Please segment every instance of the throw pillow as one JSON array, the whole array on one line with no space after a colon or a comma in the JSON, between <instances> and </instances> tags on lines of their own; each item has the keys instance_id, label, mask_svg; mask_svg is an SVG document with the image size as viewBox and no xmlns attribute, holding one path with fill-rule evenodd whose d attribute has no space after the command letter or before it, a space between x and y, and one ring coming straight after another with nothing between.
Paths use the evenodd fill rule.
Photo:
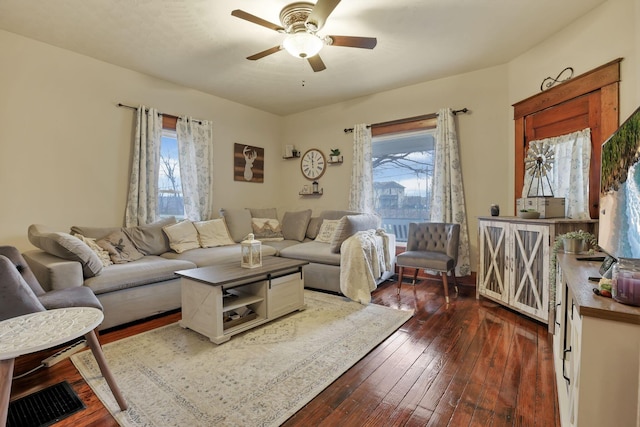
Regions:
<instances>
[{"instance_id":1,"label":"throw pillow","mask_svg":"<svg viewBox=\"0 0 640 427\"><path fill-rule=\"evenodd\" d=\"M316 242L327 243L331 243L337 227L340 220L330 220L324 219L319 231L315 239Z\"/></svg>"},{"instance_id":2,"label":"throw pillow","mask_svg":"<svg viewBox=\"0 0 640 427\"><path fill-rule=\"evenodd\" d=\"M285 212L283 217L281 226L284 239L291 240L303 241L306 233L308 224L311 217L312 212L309 208L309 210L294 212Z\"/></svg>"},{"instance_id":3,"label":"throw pillow","mask_svg":"<svg viewBox=\"0 0 640 427\"><path fill-rule=\"evenodd\" d=\"M113 263L108 252L101 247L96 243L96 239L92 238L88 238L80 234L74 234L74 236L84 242L98 257L102 263L103 267L107 267Z\"/></svg>"},{"instance_id":4,"label":"throw pillow","mask_svg":"<svg viewBox=\"0 0 640 427\"><path fill-rule=\"evenodd\" d=\"M359 231L365 231L371 229L376 229L380 227L381 223L381 218L374 214L360 214L356 215L346 215L340 219L331 243L330 250L334 253L340 253L341 244L348 238Z\"/></svg>"},{"instance_id":5,"label":"throw pillow","mask_svg":"<svg viewBox=\"0 0 640 427\"><path fill-rule=\"evenodd\" d=\"M253 218L269 218L276 219L278 218L277 213L277 209L275 208L248 208L251 214L252 219Z\"/></svg>"},{"instance_id":6,"label":"throw pillow","mask_svg":"<svg viewBox=\"0 0 640 427\"><path fill-rule=\"evenodd\" d=\"M109 253L110 257L114 264L121 264L137 260L145 256L140 252L139 252L128 237L123 230L117 230L102 238L95 242Z\"/></svg>"},{"instance_id":7,"label":"throw pillow","mask_svg":"<svg viewBox=\"0 0 640 427\"><path fill-rule=\"evenodd\" d=\"M257 240L266 241L280 241L284 239L279 221L277 219L269 218L252 218L252 227L254 235Z\"/></svg>"},{"instance_id":8,"label":"throw pillow","mask_svg":"<svg viewBox=\"0 0 640 427\"><path fill-rule=\"evenodd\" d=\"M200 244L198 238L198 233L192 222L188 220L185 220L172 225L167 225L162 228L168 237L170 247L177 253L182 253L191 249L199 248Z\"/></svg>"},{"instance_id":9,"label":"throw pillow","mask_svg":"<svg viewBox=\"0 0 640 427\"><path fill-rule=\"evenodd\" d=\"M251 212L247 209L227 209L221 208L219 212L221 217L223 217L231 237L235 242L239 242L245 239L248 234L252 233L251 216Z\"/></svg>"},{"instance_id":10,"label":"throw pillow","mask_svg":"<svg viewBox=\"0 0 640 427\"><path fill-rule=\"evenodd\" d=\"M172 216L149 224L125 228L124 231L139 251L146 255L159 255L171 250L167 236L163 231L162 226L176 224L176 218Z\"/></svg>"},{"instance_id":11,"label":"throw pillow","mask_svg":"<svg viewBox=\"0 0 640 427\"><path fill-rule=\"evenodd\" d=\"M230 236L225 223L224 218L219 218L207 221L199 221L193 223L197 231L200 245L202 248L222 246L235 244L235 243Z\"/></svg>"},{"instance_id":12,"label":"throw pillow","mask_svg":"<svg viewBox=\"0 0 640 427\"><path fill-rule=\"evenodd\" d=\"M68 233L54 232L42 225L34 224L28 228L28 239L33 245L46 252L64 259L80 262L83 272L83 277L87 278L96 276L101 272L103 267L102 263L96 254L83 242Z\"/></svg>"}]
</instances>

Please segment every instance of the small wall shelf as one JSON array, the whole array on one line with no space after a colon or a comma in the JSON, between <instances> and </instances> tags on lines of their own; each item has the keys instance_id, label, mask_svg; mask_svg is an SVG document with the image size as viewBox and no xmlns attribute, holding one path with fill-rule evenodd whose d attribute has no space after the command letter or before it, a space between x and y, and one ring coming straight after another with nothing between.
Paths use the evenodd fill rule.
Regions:
<instances>
[{"instance_id":1,"label":"small wall shelf","mask_svg":"<svg viewBox=\"0 0 640 427\"><path fill-rule=\"evenodd\" d=\"M282 158L286 160L291 159L299 158L300 156L300 152L298 151L291 156L283 156Z\"/></svg>"},{"instance_id":2,"label":"small wall shelf","mask_svg":"<svg viewBox=\"0 0 640 427\"><path fill-rule=\"evenodd\" d=\"M322 187L319 191L313 192L312 191L306 192L300 191L299 194L301 196L320 196L323 194L323 190Z\"/></svg>"},{"instance_id":3,"label":"small wall shelf","mask_svg":"<svg viewBox=\"0 0 640 427\"><path fill-rule=\"evenodd\" d=\"M332 156L328 157L327 162L329 164L342 164L343 162L343 156L341 155L336 157L338 157L338 159L336 160L332 160Z\"/></svg>"}]
</instances>

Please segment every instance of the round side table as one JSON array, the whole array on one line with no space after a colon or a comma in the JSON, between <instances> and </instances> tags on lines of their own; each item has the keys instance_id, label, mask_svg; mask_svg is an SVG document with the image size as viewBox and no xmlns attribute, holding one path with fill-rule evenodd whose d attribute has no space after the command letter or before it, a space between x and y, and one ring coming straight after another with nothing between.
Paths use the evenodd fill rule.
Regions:
<instances>
[{"instance_id":1,"label":"round side table","mask_svg":"<svg viewBox=\"0 0 640 427\"><path fill-rule=\"evenodd\" d=\"M7 418L14 364L15 358L22 355L32 353L59 345L84 335L101 371L122 411L127 410L127 405L109 369L101 347L94 331L104 318L102 311L96 308L82 307L66 308L42 311L8 319L0 322L0 426L5 427Z\"/></svg>"}]
</instances>

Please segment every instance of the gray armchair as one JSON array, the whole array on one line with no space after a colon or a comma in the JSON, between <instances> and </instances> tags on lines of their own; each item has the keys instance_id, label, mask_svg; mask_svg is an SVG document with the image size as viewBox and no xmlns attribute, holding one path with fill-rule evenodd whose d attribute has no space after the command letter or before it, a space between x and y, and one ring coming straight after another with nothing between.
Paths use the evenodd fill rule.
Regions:
<instances>
[{"instance_id":1,"label":"gray armchair","mask_svg":"<svg viewBox=\"0 0 640 427\"><path fill-rule=\"evenodd\" d=\"M46 292L39 283L20 252L13 246L0 246L0 321L10 318L38 311L49 309L72 307L93 307L102 310L101 304L91 289L86 287L74 287Z\"/></svg>"},{"instance_id":2,"label":"gray armchair","mask_svg":"<svg viewBox=\"0 0 640 427\"><path fill-rule=\"evenodd\" d=\"M460 225L447 223L410 223L407 239L407 246L406 251L398 255L396 263L399 268L399 276L397 293L400 293L405 268L414 268L413 282L414 286L419 269L437 271L442 276L445 300L449 304L448 285L448 273L452 275L457 293L457 284L455 274L455 268L457 261Z\"/></svg>"}]
</instances>

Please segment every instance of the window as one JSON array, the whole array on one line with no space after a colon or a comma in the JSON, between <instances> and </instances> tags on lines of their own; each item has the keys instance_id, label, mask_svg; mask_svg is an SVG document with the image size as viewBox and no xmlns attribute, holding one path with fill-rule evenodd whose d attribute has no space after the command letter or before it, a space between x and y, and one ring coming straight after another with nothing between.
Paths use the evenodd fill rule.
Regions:
<instances>
[{"instance_id":1,"label":"window","mask_svg":"<svg viewBox=\"0 0 640 427\"><path fill-rule=\"evenodd\" d=\"M409 222L427 222L429 218L435 148L435 127L410 130L405 130L385 133L380 131L372 132L372 152L374 191L374 209L382 218L382 225L385 230L396 235L398 241L406 241Z\"/></svg>"},{"instance_id":2,"label":"window","mask_svg":"<svg viewBox=\"0 0 640 427\"><path fill-rule=\"evenodd\" d=\"M176 121L171 119L167 120L163 117L163 129L161 139L160 161L158 183L158 216L162 218L174 216L178 219L184 219L185 215L180 174L176 128Z\"/></svg>"}]
</instances>

